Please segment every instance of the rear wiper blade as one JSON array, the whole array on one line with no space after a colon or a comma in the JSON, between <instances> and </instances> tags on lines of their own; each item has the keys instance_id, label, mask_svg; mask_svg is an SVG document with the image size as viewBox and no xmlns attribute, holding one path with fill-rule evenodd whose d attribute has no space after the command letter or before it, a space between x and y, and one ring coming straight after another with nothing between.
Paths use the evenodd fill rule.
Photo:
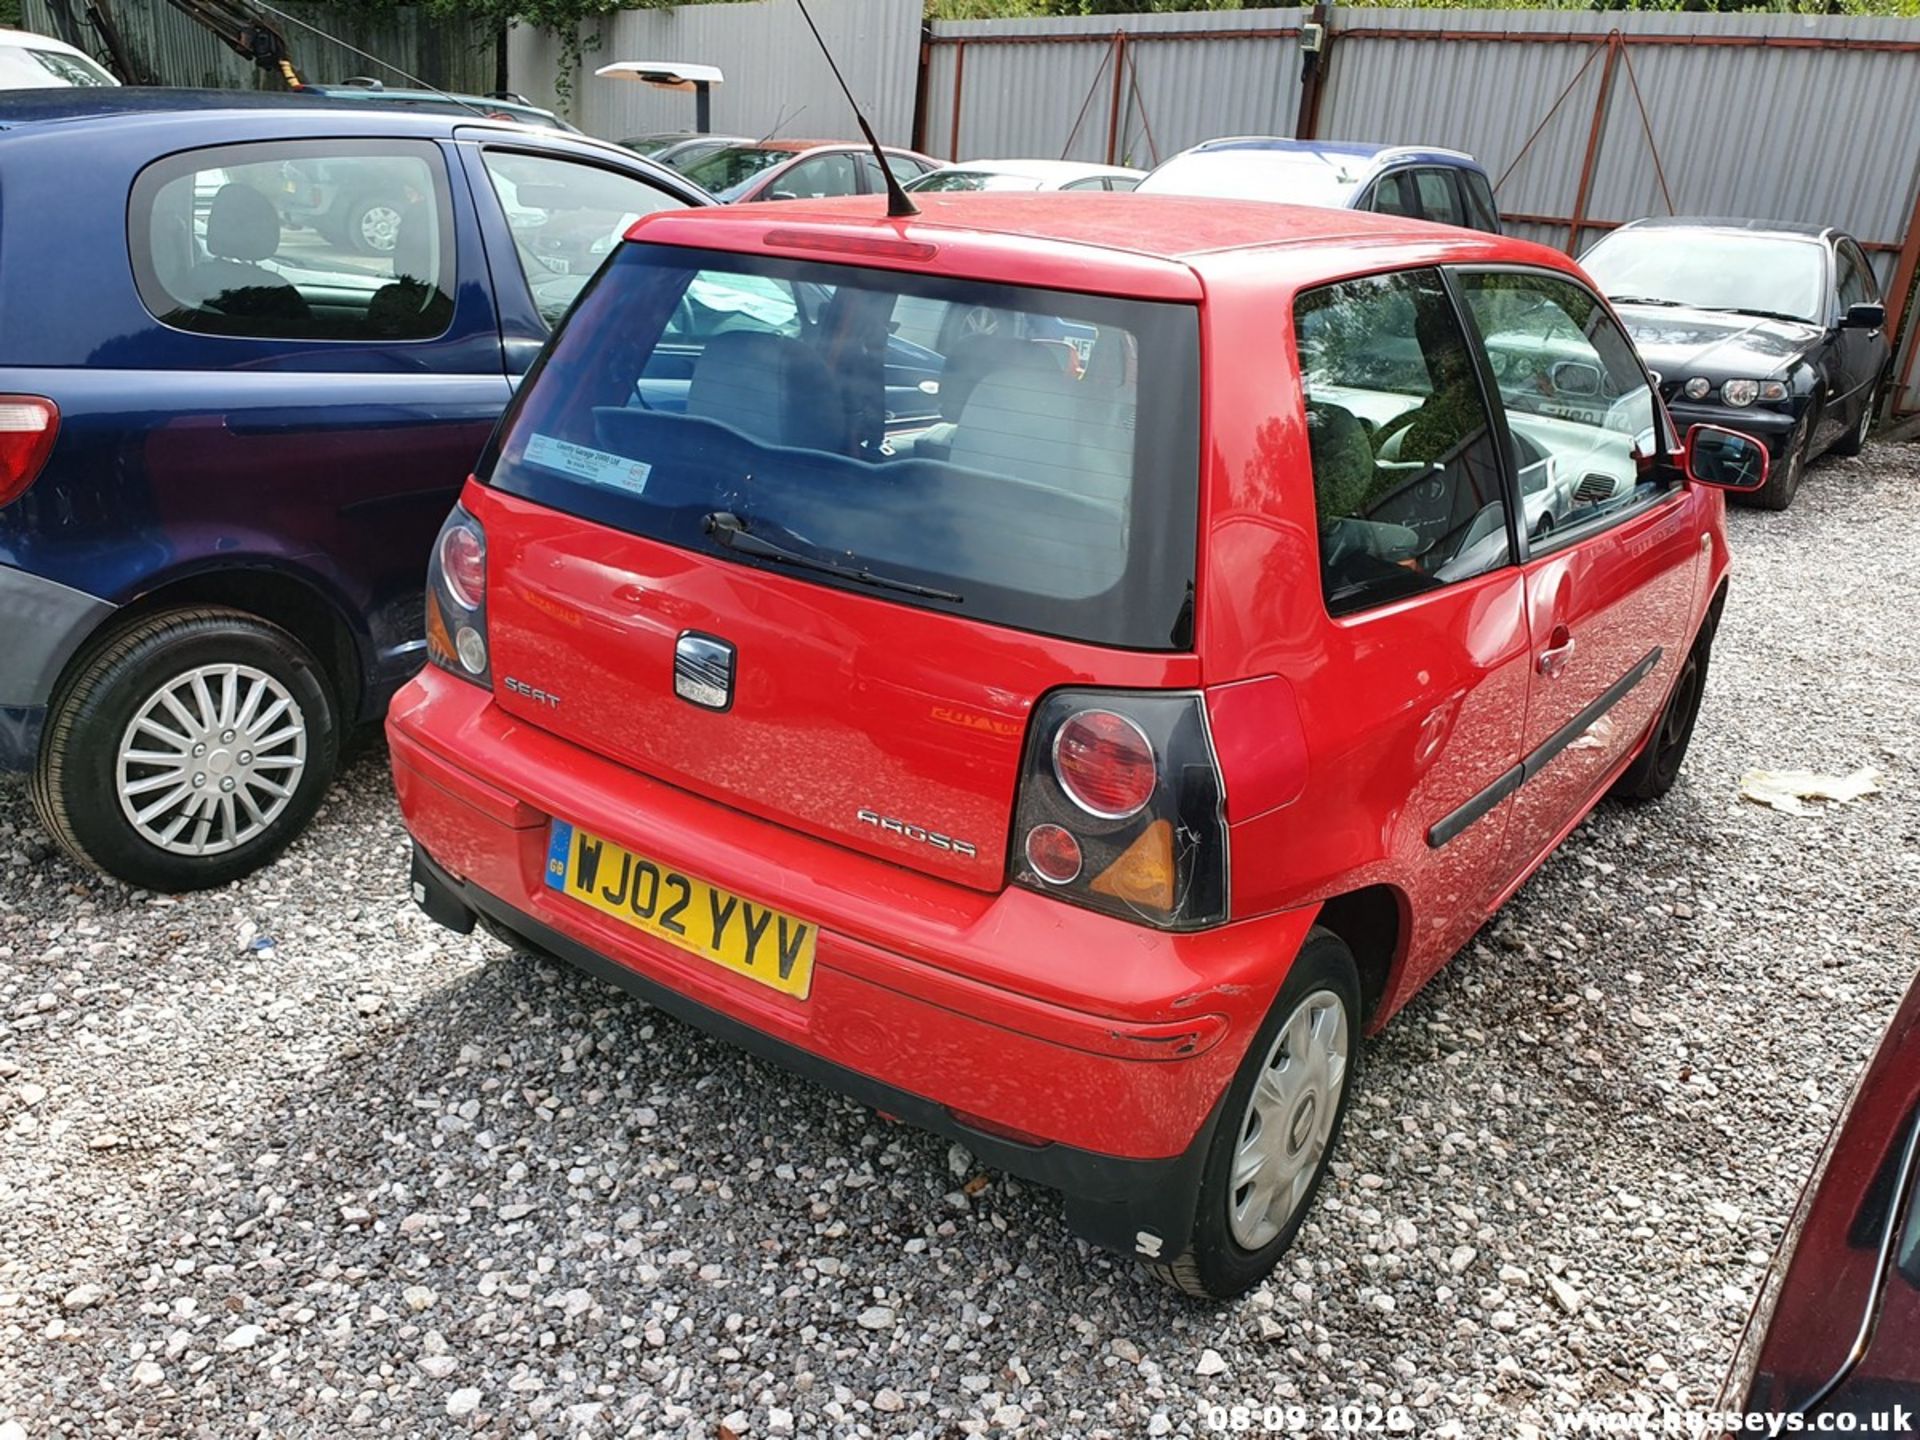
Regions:
<instances>
[{"instance_id":1,"label":"rear wiper blade","mask_svg":"<svg viewBox=\"0 0 1920 1440\"><path fill-rule=\"evenodd\" d=\"M818 572L864 585L919 597L961 603L963 598L960 594L878 574L856 566L840 564L808 556L750 532L745 521L730 512L713 512L704 517L703 527L718 543L744 554Z\"/></svg>"}]
</instances>

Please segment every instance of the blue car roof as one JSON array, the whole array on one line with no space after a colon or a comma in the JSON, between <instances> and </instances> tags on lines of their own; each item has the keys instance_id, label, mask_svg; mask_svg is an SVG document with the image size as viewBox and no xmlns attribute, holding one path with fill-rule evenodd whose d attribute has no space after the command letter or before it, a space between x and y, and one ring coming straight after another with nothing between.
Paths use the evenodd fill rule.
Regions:
<instances>
[{"instance_id":1,"label":"blue car roof","mask_svg":"<svg viewBox=\"0 0 1920 1440\"><path fill-rule=\"evenodd\" d=\"M159 87L67 87L0 92L0 128L70 124L139 125L163 116L206 119L225 113L327 114L337 122L349 115L389 133L439 137L450 136L455 128L469 123L489 123L488 117L401 106L377 107L361 102L310 94Z\"/></svg>"},{"instance_id":2,"label":"blue car roof","mask_svg":"<svg viewBox=\"0 0 1920 1440\"><path fill-rule=\"evenodd\" d=\"M1213 152L1235 150L1281 151L1322 157L1370 160L1383 164L1388 161L1437 164L1486 173L1476 160L1462 152L1427 146L1395 145L1373 142L1298 140L1282 137L1248 136L1211 140L1192 147L1194 151Z\"/></svg>"}]
</instances>

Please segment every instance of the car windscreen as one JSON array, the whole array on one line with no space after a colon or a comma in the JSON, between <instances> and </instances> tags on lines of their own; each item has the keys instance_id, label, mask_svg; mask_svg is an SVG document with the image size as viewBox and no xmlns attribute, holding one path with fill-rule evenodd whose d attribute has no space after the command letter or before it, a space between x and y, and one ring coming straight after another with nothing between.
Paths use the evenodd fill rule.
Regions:
<instances>
[{"instance_id":1,"label":"car windscreen","mask_svg":"<svg viewBox=\"0 0 1920 1440\"><path fill-rule=\"evenodd\" d=\"M62 51L10 45L0 47L0 89L56 88L65 87L113 87L119 83L111 74L89 59Z\"/></svg>"},{"instance_id":2,"label":"car windscreen","mask_svg":"<svg viewBox=\"0 0 1920 1440\"><path fill-rule=\"evenodd\" d=\"M716 195L739 186L774 166L794 158L796 151L786 148L772 148L749 145L731 145L717 150L681 167L687 177Z\"/></svg>"},{"instance_id":3,"label":"car windscreen","mask_svg":"<svg viewBox=\"0 0 1920 1440\"><path fill-rule=\"evenodd\" d=\"M1337 208L1344 208L1365 179L1366 169L1351 157L1310 152L1246 148L1201 151L1175 156L1148 174L1136 187L1137 193L1183 194L1228 199L1246 199Z\"/></svg>"},{"instance_id":4,"label":"car windscreen","mask_svg":"<svg viewBox=\"0 0 1920 1440\"><path fill-rule=\"evenodd\" d=\"M478 471L484 483L586 519L726 560L996 624L1133 650L1189 648L1198 500L1198 315L1193 307L921 275L630 242L590 285L510 410Z\"/></svg>"},{"instance_id":5,"label":"car windscreen","mask_svg":"<svg viewBox=\"0 0 1920 1440\"><path fill-rule=\"evenodd\" d=\"M1653 226L1615 231L1584 254L1581 264L1608 297L1619 303L1665 303L1762 315L1779 314L1823 324L1825 283L1824 246L1817 240L1690 228Z\"/></svg>"}]
</instances>

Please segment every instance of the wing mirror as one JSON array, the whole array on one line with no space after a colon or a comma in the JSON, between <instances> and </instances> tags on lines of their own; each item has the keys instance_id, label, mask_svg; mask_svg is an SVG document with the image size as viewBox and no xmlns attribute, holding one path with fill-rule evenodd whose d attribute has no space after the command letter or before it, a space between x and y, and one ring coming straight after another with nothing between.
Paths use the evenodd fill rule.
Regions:
<instances>
[{"instance_id":1,"label":"wing mirror","mask_svg":"<svg viewBox=\"0 0 1920 1440\"><path fill-rule=\"evenodd\" d=\"M1601 393L1603 377L1598 366L1578 361L1563 361L1552 365L1549 374L1552 385L1560 395L1582 398L1598 397Z\"/></svg>"},{"instance_id":2,"label":"wing mirror","mask_svg":"<svg viewBox=\"0 0 1920 1440\"><path fill-rule=\"evenodd\" d=\"M1884 328L1887 311L1883 303L1859 303L1849 307L1841 323L1842 328L1876 330Z\"/></svg>"},{"instance_id":3,"label":"wing mirror","mask_svg":"<svg viewBox=\"0 0 1920 1440\"><path fill-rule=\"evenodd\" d=\"M1739 432L1712 425L1693 425L1687 432L1684 449L1684 469L1689 479L1697 483L1730 491L1749 492L1762 488L1767 480L1770 462L1767 450L1760 441Z\"/></svg>"}]
</instances>

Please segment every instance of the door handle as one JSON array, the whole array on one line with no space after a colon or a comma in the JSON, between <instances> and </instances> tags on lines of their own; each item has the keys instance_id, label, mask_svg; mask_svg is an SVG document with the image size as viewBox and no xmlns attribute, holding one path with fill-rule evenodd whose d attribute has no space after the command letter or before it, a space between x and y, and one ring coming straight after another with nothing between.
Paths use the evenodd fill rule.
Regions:
<instances>
[{"instance_id":1,"label":"door handle","mask_svg":"<svg viewBox=\"0 0 1920 1440\"><path fill-rule=\"evenodd\" d=\"M1539 653L1537 663L1538 673L1549 679L1557 678L1562 674L1575 652L1576 642L1565 626L1559 626L1552 632L1550 645Z\"/></svg>"}]
</instances>

